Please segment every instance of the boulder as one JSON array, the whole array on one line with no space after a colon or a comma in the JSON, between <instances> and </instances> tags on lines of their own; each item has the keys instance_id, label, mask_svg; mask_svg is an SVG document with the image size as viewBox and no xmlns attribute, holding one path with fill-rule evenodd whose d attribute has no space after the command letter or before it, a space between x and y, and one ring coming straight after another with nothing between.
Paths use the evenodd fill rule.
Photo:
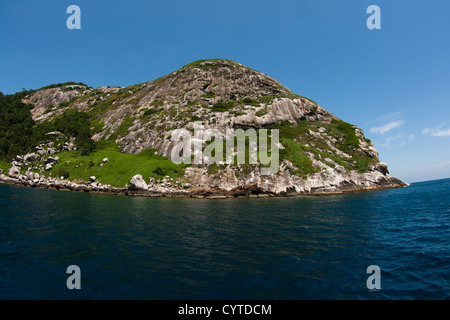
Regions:
<instances>
[{"instance_id":1,"label":"boulder","mask_svg":"<svg viewBox=\"0 0 450 320\"><path fill-rule=\"evenodd\" d=\"M40 158L38 154L34 153L29 153L25 155L24 156L23 158L24 162L29 163L35 162L40 160Z\"/></svg>"},{"instance_id":2,"label":"boulder","mask_svg":"<svg viewBox=\"0 0 450 320\"><path fill-rule=\"evenodd\" d=\"M63 150L67 150L70 151L74 149L74 144L71 142L65 142L63 148Z\"/></svg>"},{"instance_id":3,"label":"boulder","mask_svg":"<svg viewBox=\"0 0 450 320\"><path fill-rule=\"evenodd\" d=\"M48 151L42 148L38 148L40 149L37 149L37 153L41 156L43 156L47 155L48 152L46 152Z\"/></svg>"},{"instance_id":4,"label":"boulder","mask_svg":"<svg viewBox=\"0 0 450 320\"><path fill-rule=\"evenodd\" d=\"M130 179L128 189L131 190L148 190L148 186L146 182L144 180L142 176L143 175L137 174Z\"/></svg>"},{"instance_id":5,"label":"boulder","mask_svg":"<svg viewBox=\"0 0 450 320\"><path fill-rule=\"evenodd\" d=\"M107 158L105 158L101 161L104 163L108 162L110 160Z\"/></svg>"},{"instance_id":6,"label":"boulder","mask_svg":"<svg viewBox=\"0 0 450 320\"><path fill-rule=\"evenodd\" d=\"M374 168L375 170L380 172L384 175L389 174L388 168L386 163L380 162L376 164Z\"/></svg>"},{"instance_id":7,"label":"boulder","mask_svg":"<svg viewBox=\"0 0 450 320\"><path fill-rule=\"evenodd\" d=\"M13 165L9 170L8 173L9 177L16 178L18 178L20 176L20 172L18 168L17 167Z\"/></svg>"},{"instance_id":8,"label":"boulder","mask_svg":"<svg viewBox=\"0 0 450 320\"><path fill-rule=\"evenodd\" d=\"M47 163L45 166L45 170L47 171L52 169L52 164L51 163Z\"/></svg>"},{"instance_id":9,"label":"boulder","mask_svg":"<svg viewBox=\"0 0 450 320\"><path fill-rule=\"evenodd\" d=\"M56 136L60 135L64 135L60 132L58 131L54 131L46 133L46 135Z\"/></svg>"},{"instance_id":10,"label":"boulder","mask_svg":"<svg viewBox=\"0 0 450 320\"><path fill-rule=\"evenodd\" d=\"M90 176L90 180L91 182L95 182L96 181L96 177L94 176Z\"/></svg>"},{"instance_id":11,"label":"boulder","mask_svg":"<svg viewBox=\"0 0 450 320\"><path fill-rule=\"evenodd\" d=\"M14 161L11 162L12 166L14 166L18 167L22 166L22 162Z\"/></svg>"},{"instance_id":12,"label":"boulder","mask_svg":"<svg viewBox=\"0 0 450 320\"><path fill-rule=\"evenodd\" d=\"M59 162L59 158L58 156L54 157L50 157L52 156L48 157L45 161L45 164L55 164Z\"/></svg>"}]
</instances>

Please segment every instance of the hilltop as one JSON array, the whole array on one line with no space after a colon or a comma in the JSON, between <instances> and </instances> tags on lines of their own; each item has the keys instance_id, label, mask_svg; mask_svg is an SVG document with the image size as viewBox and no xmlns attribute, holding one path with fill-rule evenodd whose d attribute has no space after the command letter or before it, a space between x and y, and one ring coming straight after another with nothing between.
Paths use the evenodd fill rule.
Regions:
<instances>
[{"instance_id":1,"label":"hilltop","mask_svg":"<svg viewBox=\"0 0 450 320\"><path fill-rule=\"evenodd\" d=\"M5 106L16 104L30 125L22 130L29 130L30 139L3 152L0 167L8 171L9 179L29 181L25 184L60 184L70 189L107 191L113 189L118 193L153 195L225 196L248 195L323 194L396 187L405 185L401 181L389 175L387 165L379 161L377 151L371 141L366 139L361 129L345 122L327 111L310 99L296 94L271 77L234 61L223 59L207 59L193 62L159 79L127 87L102 87L94 89L82 83L68 83L52 85L36 90L1 97ZM279 169L276 174L265 176L260 173L261 164L237 164L235 160L230 163L175 164L171 160L178 143L171 138L179 129L194 132L194 122L201 122L203 130L213 129L225 136L229 129L279 129ZM198 137L203 149L213 143L204 137ZM58 161L47 159L57 155ZM32 173L32 178L23 178Z\"/></svg>"}]
</instances>

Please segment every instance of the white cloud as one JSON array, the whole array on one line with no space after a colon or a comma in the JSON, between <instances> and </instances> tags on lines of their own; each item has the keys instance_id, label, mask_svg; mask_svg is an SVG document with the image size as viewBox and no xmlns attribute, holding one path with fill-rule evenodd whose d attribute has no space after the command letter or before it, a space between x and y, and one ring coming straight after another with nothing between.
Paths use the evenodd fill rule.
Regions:
<instances>
[{"instance_id":1,"label":"white cloud","mask_svg":"<svg viewBox=\"0 0 450 320\"><path fill-rule=\"evenodd\" d=\"M400 120L396 121L392 121L382 126L378 127L372 127L370 130L371 132L380 134L384 134L394 129L402 126L405 122L406 121Z\"/></svg>"},{"instance_id":2,"label":"white cloud","mask_svg":"<svg viewBox=\"0 0 450 320\"><path fill-rule=\"evenodd\" d=\"M393 141L397 140L403 137L400 133L399 135L391 137L387 137L384 144L380 144L385 147L390 147L392 141Z\"/></svg>"},{"instance_id":3,"label":"white cloud","mask_svg":"<svg viewBox=\"0 0 450 320\"><path fill-rule=\"evenodd\" d=\"M390 113L379 117L369 123L369 125L375 123L385 122L397 119L404 113L404 111L400 111L398 112Z\"/></svg>"},{"instance_id":4,"label":"white cloud","mask_svg":"<svg viewBox=\"0 0 450 320\"><path fill-rule=\"evenodd\" d=\"M423 134L425 135L429 135L439 137L443 137L450 136L450 128L444 129L440 129L442 128L442 124L436 128L427 128L422 131Z\"/></svg>"}]
</instances>

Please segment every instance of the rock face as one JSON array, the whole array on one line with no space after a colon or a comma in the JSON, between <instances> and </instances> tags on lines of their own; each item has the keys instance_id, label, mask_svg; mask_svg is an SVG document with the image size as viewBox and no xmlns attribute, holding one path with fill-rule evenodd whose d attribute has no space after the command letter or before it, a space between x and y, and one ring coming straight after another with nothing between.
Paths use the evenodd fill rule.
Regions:
<instances>
[{"instance_id":1,"label":"rock face","mask_svg":"<svg viewBox=\"0 0 450 320\"><path fill-rule=\"evenodd\" d=\"M26 163L30 163L34 162L39 161L40 157L35 153L30 153L25 155L24 154L23 161Z\"/></svg>"},{"instance_id":2,"label":"rock face","mask_svg":"<svg viewBox=\"0 0 450 320\"><path fill-rule=\"evenodd\" d=\"M44 114L45 110L53 109L62 103L66 103L75 98L80 97L89 92L90 90L86 85L78 84L76 85L68 85L59 87L40 90L32 94L22 101L22 102L34 105L34 108L31 110L33 118L38 118L43 119L47 118L48 114Z\"/></svg>"},{"instance_id":3,"label":"rock face","mask_svg":"<svg viewBox=\"0 0 450 320\"><path fill-rule=\"evenodd\" d=\"M148 190L148 186L144 180L142 176L143 175L138 174L134 176L133 176L130 181L129 184L129 190Z\"/></svg>"},{"instance_id":4,"label":"rock face","mask_svg":"<svg viewBox=\"0 0 450 320\"><path fill-rule=\"evenodd\" d=\"M128 87L104 87L93 89L86 86L70 86L40 90L23 100L35 106L32 113L35 120L42 121L54 118L69 109L75 109L93 115L93 121L102 124L93 136L94 140L113 138L123 153L136 154L149 148L156 149L159 155L172 159L181 144L171 138L180 128L192 133L196 127L194 121L200 121L203 130L213 130L227 139L229 130L275 128L280 130L280 165L275 175L261 175L261 164L243 165L220 163L188 166L184 173L184 181L173 185L156 185L152 182L146 183L144 177L138 174L132 177L127 190L154 192L192 192L218 190L240 194L322 194L403 186L404 183L390 175L386 164L379 162L378 152L360 128L345 123L310 99L295 94L276 80L237 62L224 59L211 59L193 62L157 80ZM51 146L41 147L17 162L31 162L56 152ZM204 148L210 144L206 136L195 136L195 140ZM48 171L58 161L49 156L45 161ZM63 150L75 150L75 145L66 142ZM109 162L106 157L99 166Z\"/></svg>"},{"instance_id":5,"label":"rock face","mask_svg":"<svg viewBox=\"0 0 450 320\"><path fill-rule=\"evenodd\" d=\"M8 174L8 176L13 178L17 178L20 174L20 170L15 166L14 165L9 169Z\"/></svg>"}]
</instances>

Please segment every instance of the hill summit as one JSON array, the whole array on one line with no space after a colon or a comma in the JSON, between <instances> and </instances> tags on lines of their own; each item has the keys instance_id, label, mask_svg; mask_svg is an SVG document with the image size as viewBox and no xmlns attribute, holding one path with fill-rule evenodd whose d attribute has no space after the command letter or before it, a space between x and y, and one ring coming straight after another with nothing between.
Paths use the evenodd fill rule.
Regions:
<instances>
[{"instance_id":1,"label":"hill summit","mask_svg":"<svg viewBox=\"0 0 450 320\"><path fill-rule=\"evenodd\" d=\"M22 98L22 103L31 105L31 117L38 127L53 128L65 118L82 118L89 123L88 135L94 143L77 146L78 150L60 150L63 160L48 170L40 168L37 163L46 161L45 155L37 157L30 170L35 170L37 174L58 175L63 172L67 181L87 181L94 174L99 183L122 187L124 181L128 182L123 188L127 193L148 195L163 194L178 194L221 197L243 195L324 194L404 186L401 181L389 175L387 165L379 161L377 151L360 128L347 123L325 110L312 100L294 93L273 78L234 61L223 59L208 59L193 62L159 79L127 87L109 87L91 88L81 83L71 83L52 85L30 92ZM213 146L216 153L221 143L230 138L229 131L238 130L269 130L269 140L274 140L276 131L278 141L265 151L269 156L276 150L279 154L279 166L273 175L261 175L262 159L258 154L253 162L237 163L239 151L233 148L228 155L229 161L174 164L171 160L180 152L180 139L173 139L179 132L192 133L189 143L198 144L200 153ZM83 134L63 131L67 143L75 144ZM252 145L246 142L245 160L249 160ZM215 132L215 138L197 132L198 127L203 132ZM80 168L82 162L92 163L90 168ZM106 163L101 161L106 157L110 160Z\"/></svg>"}]
</instances>

